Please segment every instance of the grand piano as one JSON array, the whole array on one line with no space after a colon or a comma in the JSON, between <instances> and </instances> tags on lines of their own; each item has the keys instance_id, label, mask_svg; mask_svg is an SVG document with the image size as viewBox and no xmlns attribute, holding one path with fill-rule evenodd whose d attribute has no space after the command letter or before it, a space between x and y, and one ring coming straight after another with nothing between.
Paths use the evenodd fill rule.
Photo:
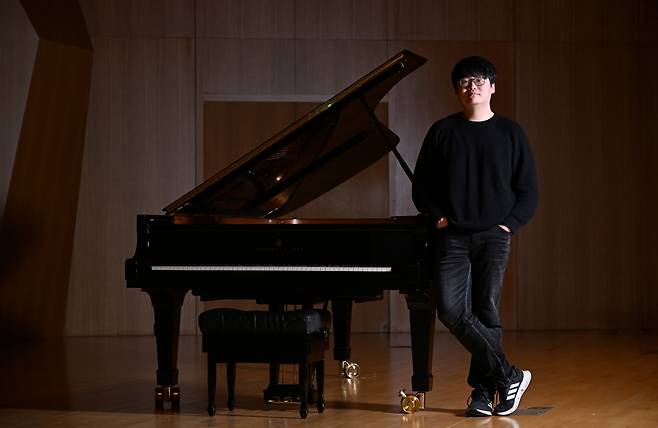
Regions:
<instances>
[{"instance_id":1,"label":"grand piano","mask_svg":"<svg viewBox=\"0 0 658 428\"><path fill-rule=\"evenodd\" d=\"M333 321L334 360L350 361L350 328L352 303L381 298L386 290L398 290L405 295L410 315L413 369L412 387L420 397L432 389L431 363L435 315L430 290L431 269L428 260L428 226L421 216L368 219L308 219L286 218L287 214L325 193L393 151L410 179L412 173L396 149L399 137L379 121L374 114L376 105L396 83L422 65L427 60L409 51L402 51L259 146L164 208L165 215L137 215L137 246L134 256L124 262L128 288L140 288L150 296L154 312L154 329L158 359L156 399L179 400L177 358L181 306L188 291L204 300L229 299L249 299L275 307L288 304L309 306L330 301Z\"/></svg>"}]
</instances>

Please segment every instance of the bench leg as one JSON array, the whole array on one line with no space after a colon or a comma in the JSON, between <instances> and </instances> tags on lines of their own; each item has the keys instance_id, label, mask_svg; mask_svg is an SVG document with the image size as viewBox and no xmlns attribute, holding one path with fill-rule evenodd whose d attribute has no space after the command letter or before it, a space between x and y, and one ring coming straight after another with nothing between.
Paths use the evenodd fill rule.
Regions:
<instances>
[{"instance_id":1,"label":"bench leg","mask_svg":"<svg viewBox=\"0 0 658 428\"><path fill-rule=\"evenodd\" d=\"M216 385L216 363L214 358L209 352L207 356L208 368L208 407L207 409L209 416L213 416L216 411L215 401Z\"/></svg>"},{"instance_id":2,"label":"bench leg","mask_svg":"<svg viewBox=\"0 0 658 428\"><path fill-rule=\"evenodd\" d=\"M316 404L316 392L317 384L315 366L313 362L310 366L309 377L308 387L307 392L307 404Z\"/></svg>"},{"instance_id":3,"label":"bench leg","mask_svg":"<svg viewBox=\"0 0 658 428\"><path fill-rule=\"evenodd\" d=\"M305 360L299 364L299 377L300 399L300 415L302 418L306 418L308 414L307 400L309 384L308 377L309 379L309 365Z\"/></svg>"},{"instance_id":4,"label":"bench leg","mask_svg":"<svg viewBox=\"0 0 658 428\"><path fill-rule=\"evenodd\" d=\"M235 394L236 372L236 364L232 362L228 362L226 365L227 371L227 379L228 393L227 406L229 410L233 410L235 407Z\"/></svg>"},{"instance_id":5,"label":"bench leg","mask_svg":"<svg viewBox=\"0 0 658 428\"><path fill-rule=\"evenodd\" d=\"M325 410L324 389L324 361L322 360L315 363L315 369L317 388L317 402L316 404L318 412L321 413Z\"/></svg>"}]
</instances>

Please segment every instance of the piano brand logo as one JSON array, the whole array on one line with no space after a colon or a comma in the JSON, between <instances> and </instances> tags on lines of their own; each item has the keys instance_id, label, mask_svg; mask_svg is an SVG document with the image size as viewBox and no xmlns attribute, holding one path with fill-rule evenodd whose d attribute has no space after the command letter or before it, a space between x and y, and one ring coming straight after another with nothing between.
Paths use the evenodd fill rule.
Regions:
<instances>
[{"instance_id":1,"label":"piano brand logo","mask_svg":"<svg viewBox=\"0 0 658 428\"><path fill-rule=\"evenodd\" d=\"M256 250L257 252L280 253L300 253L304 252L304 247L286 247L282 239L278 237L273 241L273 246L263 247L257 247Z\"/></svg>"}]
</instances>

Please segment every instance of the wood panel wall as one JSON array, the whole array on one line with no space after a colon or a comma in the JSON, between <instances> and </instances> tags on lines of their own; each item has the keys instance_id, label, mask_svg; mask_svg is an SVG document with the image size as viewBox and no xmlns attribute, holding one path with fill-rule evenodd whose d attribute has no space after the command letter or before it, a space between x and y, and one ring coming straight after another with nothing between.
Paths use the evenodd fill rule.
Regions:
<instances>
[{"instance_id":1,"label":"wood panel wall","mask_svg":"<svg viewBox=\"0 0 658 428\"><path fill-rule=\"evenodd\" d=\"M108 2L83 2L97 58L93 70L88 132L83 164L80 199L67 311L66 330L67 335L120 335L153 334L153 314L149 297L138 289L126 289L124 275L124 261L134 253L136 246L136 214L159 214L164 206L195 185L194 78L194 21L186 1L157 2L112 1ZM181 333L190 334L196 331L195 299L188 295L183 308L181 326Z\"/></svg>"},{"instance_id":2,"label":"wood panel wall","mask_svg":"<svg viewBox=\"0 0 658 428\"><path fill-rule=\"evenodd\" d=\"M388 96L389 125L402 139L399 149L413 167L424 133L433 121L458 109L448 78L449 69L463 55L482 54L493 59L501 72L494 101L496 110L519 121L527 132L536 155L540 178L540 204L534 221L514 238L514 249L504 292L504 322L511 329L561 329L658 328L658 274L654 268L658 245L658 232L652 221L658 213L653 173L658 160L656 120L658 113L656 90L658 5L652 0L523 1L519 0L306 0L202 0L134 1L81 0L96 54L69 289L66 334L150 334L152 322L148 299L139 291L125 289L121 262L134 251L134 215L140 212L154 213L202 179L204 172L203 106L205 101L320 101L333 94L404 47L427 57L429 62L398 85ZM389 215L414 215L408 180L392 158L389 162ZM397 295L391 297L391 330L406 330L406 308ZM196 314L202 307L189 299L184 311L184 332L194 332Z\"/></svg>"},{"instance_id":3,"label":"wood panel wall","mask_svg":"<svg viewBox=\"0 0 658 428\"><path fill-rule=\"evenodd\" d=\"M30 79L39 39L19 1L15 0L0 2L0 51L3 59L0 63L0 75L2 79L0 87L0 220L4 212L21 126L30 83Z\"/></svg>"},{"instance_id":4,"label":"wood panel wall","mask_svg":"<svg viewBox=\"0 0 658 428\"><path fill-rule=\"evenodd\" d=\"M2 224L6 207L21 129L30 86L30 80L35 59L39 38L19 0L0 2L0 5L0 92L0 225ZM16 323L16 310L6 307L5 301L14 302L13 289L6 281L9 279L5 269L0 269L0 321L13 319L12 324ZM24 296L23 301L19 298L16 306L24 310L27 304ZM8 247L10 240L0 237L0 244ZM10 328L2 328L3 333Z\"/></svg>"},{"instance_id":5,"label":"wood panel wall","mask_svg":"<svg viewBox=\"0 0 658 428\"><path fill-rule=\"evenodd\" d=\"M76 0L67 0L55 4L38 0L23 0L21 4L39 38L29 89L11 173L11 178L0 229L0 308L0 332L6 337L14 338L59 336L63 334L74 231L77 209L82 154L84 145L92 59L92 49L82 13Z\"/></svg>"}]
</instances>

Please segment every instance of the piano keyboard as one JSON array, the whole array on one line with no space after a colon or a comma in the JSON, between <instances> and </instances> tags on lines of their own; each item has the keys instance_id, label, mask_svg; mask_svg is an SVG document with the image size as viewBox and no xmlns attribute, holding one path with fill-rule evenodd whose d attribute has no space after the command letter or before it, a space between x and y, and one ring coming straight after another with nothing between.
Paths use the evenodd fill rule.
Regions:
<instances>
[{"instance_id":1,"label":"piano keyboard","mask_svg":"<svg viewBox=\"0 0 658 428\"><path fill-rule=\"evenodd\" d=\"M349 266L295 265L152 265L150 270L157 271L200 271L261 272L392 272L391 266Z\"/></svg>"}]
</instances>

